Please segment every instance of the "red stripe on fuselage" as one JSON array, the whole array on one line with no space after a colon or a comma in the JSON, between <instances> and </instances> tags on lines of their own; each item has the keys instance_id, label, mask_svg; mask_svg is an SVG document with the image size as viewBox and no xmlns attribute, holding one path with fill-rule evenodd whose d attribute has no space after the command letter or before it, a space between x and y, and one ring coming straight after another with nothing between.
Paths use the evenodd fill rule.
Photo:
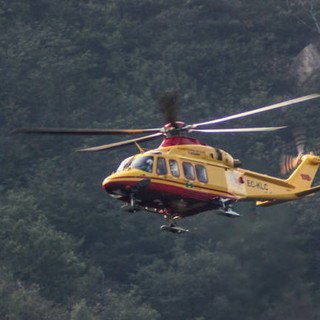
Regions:
<instances>
[{"instance_id":1,"label":"red stripe on fuselage","mask_svg":"<svg viewBox=\"0 0 320 320\"><path fill-rule=\"evenodd\" d=\"M170 184L166 183L169 180L162 178L154 177L150 178L151 182L147 190L159 191L165 193L173 193L185 197L195 198L204 201L210 201L214 198L223 196L219 193L226 194L222 197L225 197L235 199L234 195L228 192L211 188L206 186L198 185L198 184L191 188L186 188L186 183L193 183L193 181L189 181L184 183L178 181L174 181L170 180ZM131 187L135 185L137 177L127 176L122 176L120 177L111 178L108 183L108 189L111 189L111 183L115 186L120 187L126 186ZM192 188L194 188L202 189L203 190L198 190ZM177 184L177 187L171 184ZM123 180L127 178L129 180ZM112 188L113 189L117 188Z\"/></svg>"},{"instance_id":2,"label":"red stripe on fuselage","mask_svg":"<svg viewBox=\"0 0 320 320\"><path fill-rule=\"evenodd\" d=\"M226 194L234 198L233 194L232 194L228 192L216 189L211 188L203 185L195 184L194 187L202 189L207 190L210 192L217 192ZM189 180L185 183L180 182L178 181L170 180L170 183L173 183L178 184L185 187L187 182L189 183L193 183L194 185L194 181L193 180ZM161 178L156 178L152 177L151 180L168 181L167 179ZM168 185L169 187L169 184L165 184ZM191 189L186 189L189 190Z\"/></svg>"}]
</instances>

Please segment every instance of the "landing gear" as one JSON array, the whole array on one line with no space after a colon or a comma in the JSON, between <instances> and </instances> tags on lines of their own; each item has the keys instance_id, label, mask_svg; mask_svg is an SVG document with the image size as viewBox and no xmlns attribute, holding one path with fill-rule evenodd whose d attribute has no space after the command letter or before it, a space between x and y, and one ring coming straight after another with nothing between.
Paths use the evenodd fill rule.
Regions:
<instances>
[{"instance_id":1,"label":"landing gear","mask_svg":"<svg viewBox=\"0 0 320 320\"><path fill-rule=\"evenodd\" d=\"M185 228L180 227L175 223L171 221L172 222L168 222L170 223L166 225L162 225L160 228L160 230L173 233L184 233L190 231L187 229L183 229Z\"/></svg>"},{"instance_id":2,"label":"landing gear","mask_svg":"<svg viewBox=\"0 0 320 320\"><path fill-rule=\"evenodd\" d=\"M130 202L125 204L121 208L129 212L134 213L140 210L140 208L136 203L136 199L135 201L134 195L132 192L130 195Z\"/></svg>"},{"instance_id":3,"label":"landing gear","mask_svg":"<svg viewBox=\"0 0 320 320\"><path fill-rule=\"evenodd\" d=\"M219 200L220 210L217 212L222 215L233 218L240 217L241 215L233 210L233 204L235 201L231 199L221 198Z\"/></svg>"},{"instance_id":4,"label":"landing gear","mask_svg":"<svg viewBox=\"0 0 320 320\"><path fill-rule=\"evenodd\" d=\"M170 216L166 215L164 217L168 220L168 224L166 225L162 225L160 228L160 230L173 233L184 233L189 231L189 230L178 226L176 222L172 219L176 219L179 217L177 216L175 217L171 215Z\"/></svg>"},{"instance_id":5,"label":"landing gear","mask_svg":"<svg viewBox=\"0 0 320 320\"><path fill-rule=\"evenodd\" d=\"M141 180L138 182L131 188L127 191L127 195L129 195L129 203L128 203L121 207L123 209L129 212L135 213L136 212L141 210L141 206L139 206L136 202L135 195L142 192L147 189L151 182L152 181L148 178Z\"/></svg>"},{"instance_id":6,"label":"landing gear","mask_svg":"<svg viewBox=\"0 0 320 320\"><path fill-rule=\"evenodd\" d=\"M132 213L135 213L139 211L144 210L148 212L157 213L163 216L168 222L168 224L160 226L160 230L173 233L184 233L190 231L177 225L175 221L179 216L171 213L167 210L163 208L162 209L156 208L152 208L145 206L143 207L140 202L140 201L135 198L136 193L138 188L143 189L150 184L150 179L145 179L141 181L133 188L127 194L127 203L120 208ZM162 203L159 199L156 204L160 205Z\"/></svg>"}]
</instances>

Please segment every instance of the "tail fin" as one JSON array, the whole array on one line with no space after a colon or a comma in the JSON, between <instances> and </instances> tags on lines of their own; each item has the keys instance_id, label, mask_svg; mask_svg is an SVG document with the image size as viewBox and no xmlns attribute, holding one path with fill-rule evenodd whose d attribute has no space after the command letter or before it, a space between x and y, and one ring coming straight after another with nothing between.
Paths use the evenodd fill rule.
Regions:
<instances>
[{"instance_id":1,"label":"tail fin","mask_svg":"<svg viewBox=\"0 0 320 320\"><path fill-rule=\"evenodd\" d=\"M313 181L319 167L320 162L320 158L314 155L310 154L303 156L300 164L297 168L286 181L296 187L296 191L302 191L311 187Z\"/></svg>"}]
</instances>

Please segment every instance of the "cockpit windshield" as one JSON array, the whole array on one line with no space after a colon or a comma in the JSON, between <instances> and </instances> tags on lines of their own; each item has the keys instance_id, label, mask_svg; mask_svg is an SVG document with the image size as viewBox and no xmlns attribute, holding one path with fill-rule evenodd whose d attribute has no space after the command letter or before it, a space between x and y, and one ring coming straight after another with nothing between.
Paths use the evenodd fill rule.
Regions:
<instances>
[{"instance_id":1,"label":"cockpit windshield","mask_svg":"<svg viewBox=\"0 0 320 320\"><path fill-rule=\"evenodd\" d=\"M124 159L120 164L116 171L116 172L120 172L124 170L128 165L133 157L129 157L129 158Z\"/></svg>"},{"instance_id":2,"label":"cockpit windshield","mask_svg":"<svg viewBox=\"0 0 320 320\"><path fill-rule=\"evenodd\" d=\"M137 169L145 171L149 173L152 173L153 169L154 157L152 156L140 156L142 157L138 157L133 160L130 166L130 168L135 169Z\"/></svg>"}]
</instances>

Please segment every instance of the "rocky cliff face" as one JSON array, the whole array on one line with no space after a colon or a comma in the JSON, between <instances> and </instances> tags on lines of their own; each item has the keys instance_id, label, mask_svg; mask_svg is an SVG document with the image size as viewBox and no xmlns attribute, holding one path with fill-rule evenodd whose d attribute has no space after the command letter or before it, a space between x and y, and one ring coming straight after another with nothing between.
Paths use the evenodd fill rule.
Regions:
<instances>
[{"instance_id":1,"label":"rocky cliff face","mask_svg":"<svg viewBox=\"0 0 320 320\"><path fill-rule=\"evenodd\" d=\"M318 46L314 44L310 44L304 48L296 57L290 69L290 73L296 80L299 86L302 86L308 82L313 80L320 72L320 52Z\"/></svg>"}]
</instances>

